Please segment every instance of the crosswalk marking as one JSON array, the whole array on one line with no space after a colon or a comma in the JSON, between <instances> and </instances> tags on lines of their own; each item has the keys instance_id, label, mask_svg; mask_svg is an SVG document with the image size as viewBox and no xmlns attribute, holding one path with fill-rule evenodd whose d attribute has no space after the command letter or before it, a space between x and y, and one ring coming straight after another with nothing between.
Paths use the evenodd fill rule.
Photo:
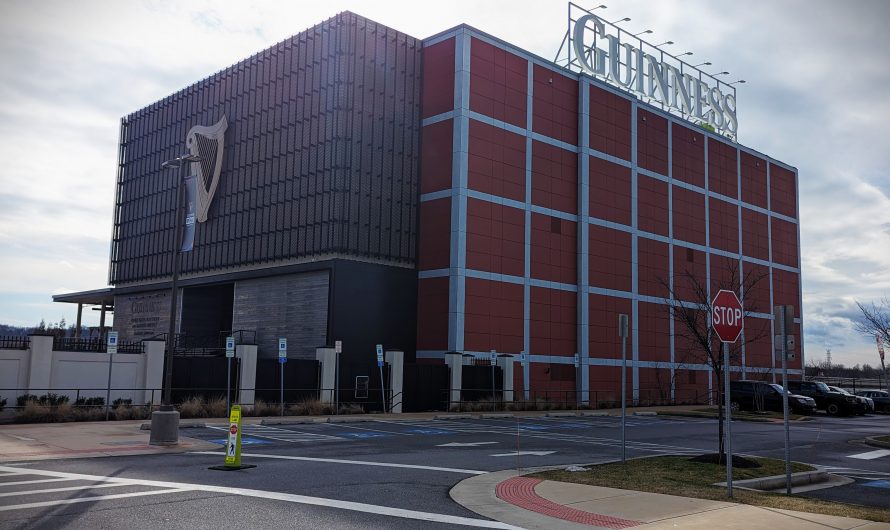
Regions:
<instances>
[{"instance_id":1,"label":"crosswalk marking","mask_svg":"<svg viewBox=\"0 0 890 530\"><path fill-rule=\"evenodd\" d=\"M70 499L64 499L49 501L37 502L12 505L0 506L0 511L7 511L70 504L99 501L161 494L176 493L190 491L187 489L166 489L162 490L156 490L133 493L129 493L87 497L81 497Z\"/></svg>"},{"instance_id":2,"label":"crosswalk marking","mask_svg":"<svg viewBox=\"0 0 890 530\"><path fill-rule=\"evenodd\" d=\"M0 493L0 497L6 497L26 495L52 493L58 492L82 490L114 487L129 486L125 483L103 483L99 484L96 484L84 486L74 486L59 488L54 488L34 490L7 492Z\"/></svg>"},{"instance_id":3,"label":"crosswalk marking","mask_svg":"<svg viewBox=\"0 0 890 530\"><path fill-rule=\"evenodd\" d=\"M52 482L67 481L73 480L74 479L62 478L50 478L48 479L39 479L29 480L10 482L4 482L0 483L0 487L7 486L13 486L35 484Z\"/></svg>"},{"instance_id":4,"label":"crosswalk marking","mask_svg":"<svg viewBox=\"0 0 890 530\"><path fill-rule=\"evenodd\" d=\"M885 449L881 449L847 456L849 458L865 460L870 460L879 458L890 455L890 450Z\"/></svg>"},{"instance_id":5,"label":"crosswalk marking","mask_svg":"<svg viewBox=\"0 0 890 530\"><path fill-rule=\"evenodd\" d=\"M246 425L242 427L242 435L273 440L296 443L319 442L347 441L347 439L342 437L316 433L311 433L307 432L260 425ZM207 425L207 428L228 432L229 425Z\"/></svg>"},{"instance_id":6,"label":"crosswalk marking","mask_svg":"<svg viewBox=\"0 0 890 530\"><path fill-rule=\"evenodd\" d=\"M256 498L346 510L359 513L382 515L390 517L437 523L453 526L466 526L507 530L522 530L517 527L497 521L420 511L334 499L270 491L202 484L171 482L80 474L43 470L28 470L25 474L63 478L75 480L97 481L160 488L156 490L141 492L26 503L9 506L0 506L0 511L5 511L116 499L142 496L184 492L205 492ZM0 466L0 471L17 470L4 466Z\"/></svg>"}]
</instances>

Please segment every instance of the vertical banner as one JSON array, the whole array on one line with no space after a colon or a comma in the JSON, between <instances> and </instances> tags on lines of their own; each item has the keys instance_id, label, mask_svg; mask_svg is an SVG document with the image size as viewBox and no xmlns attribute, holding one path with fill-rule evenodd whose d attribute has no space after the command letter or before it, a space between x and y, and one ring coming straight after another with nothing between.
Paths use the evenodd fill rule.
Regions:
<instances>
[{"instance_id":1,"label":"vertical banner","mask_svg":"<svg viewBox=\"0 0 890 530\"><path fill-rule=\"evenodd\" d=\"M876 339L878 351L880 358L881 362L883 363L885 359L885 350L884 350L882 337L880 335L876 335Z\"/></svg>"},{"instance_id":2,"label":"vertical banner","mask_svg":"<svg viewBox=\"0 0 890 530\"><path fill-rule=\"evenodd\" d=\"M185 194L185 215L183 229L182 245L180 251L183 252L188 252L192 251L195 237L196 221L197 181L196 176L192 175L184 178Z\"/></svg>"}]
</instances>

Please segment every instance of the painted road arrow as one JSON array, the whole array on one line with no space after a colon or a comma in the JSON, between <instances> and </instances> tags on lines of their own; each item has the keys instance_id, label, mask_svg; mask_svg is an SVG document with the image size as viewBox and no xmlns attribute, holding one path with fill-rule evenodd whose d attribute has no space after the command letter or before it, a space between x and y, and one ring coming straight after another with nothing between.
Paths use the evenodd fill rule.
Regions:
<instances>
[{"instance_id":1,"label":"painted road arrow","mask_svg":"<svg viewBox=\"0 0 890 530\"><path fill-rule=\"evenodd\" d=\"M557 451L518 451L516 452L499 454L489 455L495 457L501 457L516 456L529 455L544 456L555 453Z\"/></svg>"},{"instance_id":2,"label":"painted road arrow","mask_svg":"<svg viewBox=\"0 0 890 530\"><path fill-rule=\"evenodd\" d=\"M483 445L495 444L499 442L478 442L462 443L452 442L454 443L439 444L438 447L467 447Z\"/></svg>"}]
</instances>

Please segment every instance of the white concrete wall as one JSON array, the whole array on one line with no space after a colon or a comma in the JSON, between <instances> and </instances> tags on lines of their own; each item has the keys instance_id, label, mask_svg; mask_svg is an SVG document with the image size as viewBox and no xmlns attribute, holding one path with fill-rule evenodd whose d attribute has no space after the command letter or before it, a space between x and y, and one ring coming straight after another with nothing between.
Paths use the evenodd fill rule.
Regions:
<instances>
[{"instance_id":1,"label":"white concrete wall","mask_svg":"<svg viewBox=\"0 0 890 530\"><path fill-rule=\"evenodd\" d=\"M15 406L15 401L18 396L28 392L18 389L27 389L28 385L28 374L30 358L30 354L29 350L10 350L2 349L0 352L0 399L6 398L8 407Z\"/></svg>"},{"instance_id":2,"label":"white concrete wall","mask_svg":"<svg viewBox=\"0 0 890 530\"><path fill-rule=\"evenodd\" d=\"M143 354L111 354L95 352L71 352L55 351L53 355L50 382L50 386L56 393L68 395L72 403L76 398L80 389L79 397L105 397L108 384L109 357L113 358L110 398L112 402L117 398L132 399L134 404L144 402L145 371Z\"/></svg>"}]
</instances>

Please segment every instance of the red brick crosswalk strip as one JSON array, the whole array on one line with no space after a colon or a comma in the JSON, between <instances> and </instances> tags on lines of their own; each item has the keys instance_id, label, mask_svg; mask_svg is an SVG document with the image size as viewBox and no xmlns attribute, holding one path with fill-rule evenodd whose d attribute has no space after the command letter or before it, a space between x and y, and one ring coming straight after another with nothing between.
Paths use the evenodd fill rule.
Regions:
<instances>
[{"instance_id":1,"label":"red brick crosswalk strip","mask_svg":"<svg viewBox=\"0 0 890 530\"><path fill-rule=\"evenodd\" d=\"M538 495L534 490L535 486L542 481L538 479L523 477L515 477L499 483L496 487L496 493L497 497L512 504L531 511L552 517L577 523L614 529L621 529L634 527L643 524L642 522L605 515L592 513L564 506L548 500Z\"/></svg>"}]
</instances>

